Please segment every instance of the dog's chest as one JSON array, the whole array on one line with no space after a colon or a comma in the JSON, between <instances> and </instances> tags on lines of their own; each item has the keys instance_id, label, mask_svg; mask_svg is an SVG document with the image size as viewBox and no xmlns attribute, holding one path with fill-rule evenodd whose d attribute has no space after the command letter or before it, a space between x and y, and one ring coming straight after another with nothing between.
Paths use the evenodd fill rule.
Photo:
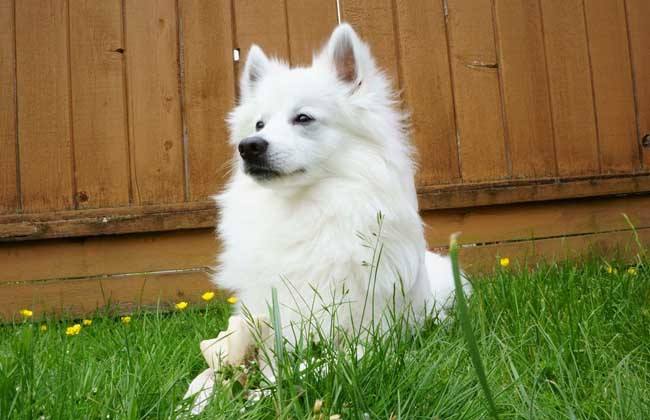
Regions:
<instances>
[{"instance_id":1,"label":"dog's chest","mask_svg":"<svg viewBox=\"0 0 650 420\"><path fill-rule=\"evenodd\" d=\"M332 203L308 202L297 205L283 205L272 200L261 202L254 200L259 206L249 205L233 200L223 207L219 234L224 246L220 259L220 275L217 281L222 286L229 287L242 291L259 288L264 289L290 281L297 289L309 289L313 286L324 288L343 282L350 284L363 281L367 278L367 268L363 263L372 257L372 252L358 234L371 235L375 218L370 210L366 215L352 203L339 207Z\"/></svg>"}]
</instances>

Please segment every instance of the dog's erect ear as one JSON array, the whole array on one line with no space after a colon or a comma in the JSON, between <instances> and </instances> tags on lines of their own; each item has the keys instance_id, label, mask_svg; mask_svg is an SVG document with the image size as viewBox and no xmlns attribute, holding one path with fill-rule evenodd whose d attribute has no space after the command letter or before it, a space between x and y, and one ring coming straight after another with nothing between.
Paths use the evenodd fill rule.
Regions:
<instances>
[{"instance_id":1,"label":"dog's erect ear","mask_svg":"<svg viewBox=\"0 0 650 420\"><path fill-rule=\"evenodd\" d=\"M357 85L368 75L374 67L374 63L368 48L359 38L351 26L346 23L342 23L333 32L321 57L325 55L335 70L339 79L345 82Z\"/></svg>"},{"instance_id":2,"label":"dog's erect ear","mask_svg":"<svg viewBox=\"0 0 650 420\"><path fill-rule=\"evenodd\" d=\"M240 89L242 96L247 96L253 89L256 83L265 75L269 68L270 64L269 60L260 47L254 44L249 50L240 83Z\"/></svg>"},{"instance_id":3,"label":"dog's erect ear","mask_svg":"<svg viewBox=\"0 0 650 420\"><path fill-rule=\"evenodd\" d=\"M354 49L353 38L356 35L351 27L347 24L343 24L336 28L330 39L328 47L331 59L333 63L338 76L342 80L349 83L353 83L358 79L357 62Z\"/></svg>"}]
</instances>

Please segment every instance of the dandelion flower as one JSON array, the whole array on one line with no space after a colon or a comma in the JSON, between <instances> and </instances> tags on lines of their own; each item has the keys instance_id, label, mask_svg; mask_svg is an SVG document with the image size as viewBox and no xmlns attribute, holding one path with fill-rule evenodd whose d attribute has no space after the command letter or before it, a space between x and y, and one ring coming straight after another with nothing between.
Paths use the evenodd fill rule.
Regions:
<instances>
[{"instance_id":1,"label":"dandelion flower","mask_svg":"<svg viewBox=\"0 0 650 420\"><path fill-rule=\"evenodd\" d=\"M19 312L21 316L22 316L25 318L29 318L33 316L33 311L32 311L28 309L21 309Z\"/></svg>"},{"instance_id":2,"label":"dandelion flower","mask_svg":"<svg viewBox=\"0 0 650 420\"><path fill-rule=\"evenodd\" d=\"M201 298L206 302L211 300L215 297L215 293L211 291L209 291L202 294Z\"/></svg>"},{"instance_id":3,"label":"dandelion flower","mask_svg":"<svg viewBox=\"0 0 650 420\"><path fill-rule=\"evenodd\" d=\"M46 324L42 324L39 328L40 331L42 332L46 332L48 330L48 326Z\"/></svg>"},{"instance_id":4,"label":"dandelion flower","mask_svg":"<svg viewBox=\"0 0 650 420\"><path fill-rule=\"evenodd\" d=\"M629 267L631 268L628 268L627 272L629 275L636 276L637 274L637 269L633 267Z\"/></svg>"},{"instance_id":5,"label":"dandelion flower","mask_svg":"<svg viewBox=\"0 0 650 420\"><path fill-rule=\"evenodd\" d=\"M175 307L176 309L181 311L187 308L188 306L188 302L182 301L177 303L176 302Z\"/></svg>"},{"instance_id":6,"label":"dandelion flower","mask_svg":"<svg viewBox=\"0 0 650 420\"><path fill-rule=\"evenodd\" d=\"M82 322L83 326L88 326L92 325L92 322L94 322L90 319L84 319Z\"/></svg>"},{"instance_id":7,"label":"dandelion flower","mask_svg":"<svg viewBox=\"0 0 650 420\"><path fill-rule=\"evenodd\" d=\"M123 324L129 324L131 321L131 316L122 316L120 319Z\"/></svg>"},{"instance_id":8,"label":"dandelion flower","mask_svg":"<svg viewBox=\"0 0 650 420\"><path fill-rule=\"evenodd\" d=\"M499 262L501 267L507 267L509 266L510 262L509 258L505 257L503 258L501 258Z\"/></svg>"},{"instance_id":9,"label":"dandelion flower","mask_svg":"<svg viewBox=\"0 0 650 420\"><path fill-rule=\"evenodd\" d=\"M236 296L232 296L226 299L229 304L236 304L238 302L238 298Z\"/></svg>"},{"instance_id":10,"label":"dandelion flower","mask_svg":"<svg viewBox=\"0 0 650 420\"><path fill-rule=\"evenodd\" d=\"M608 274L612 274L614 271L614 269L609 265L607 265L606 270Z\"/></svg>"},{"instance_id":11,"label":"dandelion flower","mask_svg":"<svg viewBox=\"0 0 650 420\"><path fill-rule=\"evenodd\" d=\"M73 336L79 334L82 328L83 327L79 324L74 324L73 326L69 327L66 328L66 335L71 336Z\"/></svg>"}]
</instances>

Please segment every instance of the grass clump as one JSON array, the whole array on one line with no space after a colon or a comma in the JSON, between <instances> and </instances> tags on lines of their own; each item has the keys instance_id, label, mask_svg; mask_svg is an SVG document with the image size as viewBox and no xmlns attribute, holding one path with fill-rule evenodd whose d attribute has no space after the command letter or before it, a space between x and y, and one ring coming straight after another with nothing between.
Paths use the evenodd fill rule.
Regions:
<instances>
[{"instance_id":1,"label":"grass clump","mask_svg":"<svg viewBox=\"0 0 650 420\"><path fill-rule=\"evenodd\" d=\"M469 326L485 371L486 381L500 418L593 418L614 419L647 418L650 410L650 270L643 259L633 266L595 259L580 263L542 264L528 271L497 263L493 274L472 278L475 290L467 302ZM174 313L132 313L130 322L124 324L119 317L97 316L76 335L66 335L66 328L82 321L45 321L46 331L42 331L42 324L31 319L0 327L0 418L24 419L47 418L176 418L184 414L177 410L189 381L206 367L198 348L199 340L214 337L226 324L229 308L225 302L211 302L206 309L189 307ZM236 380L219 387L213 401L199 418L265 419L270 418L327 418L334 414L345 418L458 419L489 418L488 404L472 362L461 323L456 322L457 313L452 313L444 323L427 322L424 327L412 330L397 316L388 331L371 335L363 357L357 357L351 340L348 347L306 343L290 350L283 348L277 384L270 386L259 380ZM268 396L254 403L245 397L251 388L268 386Z\"/></svg>"}]
</instances>

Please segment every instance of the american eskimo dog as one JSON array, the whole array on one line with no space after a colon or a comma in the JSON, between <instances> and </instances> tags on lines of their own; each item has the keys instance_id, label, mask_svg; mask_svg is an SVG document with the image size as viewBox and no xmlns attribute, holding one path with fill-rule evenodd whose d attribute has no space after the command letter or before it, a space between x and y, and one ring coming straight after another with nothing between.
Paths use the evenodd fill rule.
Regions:
<instances>
[{"instance_id":1,"label":"american eskimo dog","mask_svg":"<svg viewBox=\"0 0 650 420\"><path fill-rule=\"evenodd\" d=\"M229 116L230 142L236 151L233 174L224 191L215 198L221 212L217 233L223 247L214 281L219 287L237 291L241 305L254 317L268 314L273 287L277 292L284 337L291 343L295 329L283 327L299 321L305 313L318 316L325 306L342 296L345 307L336 318L337 328L363 328L364 323L379 322L379 315L390 304L419 313L432 308L443 309L453 295L453 279L449 259L427 251L415 190L413 154L404 118L386 77L377 67L368 47L348 24L341 24L335 29L323 50L315 56L310 67L291 68L283 62L269 58L255 44L249 51L241 79L239 103ZM255 341L240 308L217 339L204 341L201 346L210 368L194 380L187 395L199 394L195 400L195 412L201 410L212 390L213 376L223 364L240 364ZM369 308L367 296L372 287L373 298ZM333 318L327 315L321 318L325 326Z\"/></svg>"}]
</instances>

